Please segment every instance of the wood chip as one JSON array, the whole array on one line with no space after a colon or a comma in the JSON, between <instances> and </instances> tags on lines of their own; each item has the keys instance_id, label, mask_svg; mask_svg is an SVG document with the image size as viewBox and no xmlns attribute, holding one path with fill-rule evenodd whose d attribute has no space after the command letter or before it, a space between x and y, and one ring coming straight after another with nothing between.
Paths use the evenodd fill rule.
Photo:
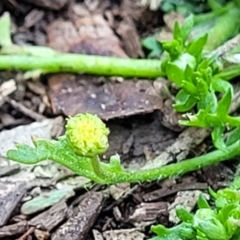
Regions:
<instances>
[{"instance_id":1,"label":"wood chip","mask_svg":"<svg viewBox=\"0 0 240 240\"><path fill-rule=\"evenodd\" d=\"M28 29L29 28L33 26L37 23L41 21L43 19L44 15L44 11L38 9L34 9L28 13L25 17L24 19L24 23L23 26Z\"/></svg>"},{"instance_id":2,"label":"wood chip","mask_svg":"<svg viewBox=\"0 0 240 240\"><path fill-rule=\"evenodd\" d=\"M75 193L71 187L64 187L66 188L59 189L55 189L48 192L42 193L34 198L24 203L21 207L21 213L26 215L30 215L41 211L46 209L63 200L67 201L66 200L75 195Z\"/></svg>"},{"instance_id":3,"label":"wood chip","mask_svg":"<svg viewBox=\"0 0 240 240\"><path fill-rule=\"evenodd\" d=\"M185 182L168 186L163 186L163 188L147 193L142 196L145 202L146 201L155 201L159 200L164 197L171 195L180 191L189 190L203 190L208 189L208 185L207 183L203 183L197 182L193 180L192 182Z\"/></svg>"},{"instance_id":4,"label":"wood chip","mask_svg":"<svg viewBox=\"0 0 240 240\"><path fill-rule=\"evenodd\" d=\"M96 114L104 120L107 120L115 118L124 117L139 114L152 112L155 110L160 110L162 106L162 99L158 94L150 81L125 81L121 83L107 83L101 86L98 86L89 82L81 86L80 80L86 78L80 76L76 77L75 76L63 74L50 77L49 79L50 93L49 91L53 112L56 114L61 112L68 116L73 116L79 113L84 113L86 112Z\"/></svg>"},{"instance_id":5,"label":"wood chip","mask_svg":"<svg viewBox=\"0 0 240 240\"><path fill-rule=\"evenodd\" d=\"M114 200L117 200L121 198L122 197L131 190L131 188L129 183L118 183L120 184L112 185L109 187L109 191Z\"/></svg>"},{"instance_id":6,"label":"wood chip","mask_svg":"<svg viewBox=\"0 0 240 240\"><path fill-rule=\"evenodd\" d=\"M61 201L53 206L48 210L38 215L29 221L29 225L37 227L39 229L48 231L52 231L52 229L59 225L62 221L66 219L67 215L68 208L65 202L66 201Z\"/></svg>"},{"instance_id":7,"label":"wood chip","mask_svg":"<svg viewBox=\"0 0 240 240\"><path fill-rule=\"evenodd\" d=\"M24 182L17 182L19 183L0 181L0 190L1 188L0 197L0 226L2 226L6 224L15 209L25 194L27 189L26 188L26 183Z\"/></svg>"},{"instance_id":8,"label":"wood chip","mask_svg":"<svg viewBox=\"0 0 240 240\"><path fill-rule=\"evenodd\" d=\"M50 233L36 229L35 228L34 233L35 237L39 240L45 240L49 239L50 235Z\"/></svg>"},{"instance_id":9,"label":"wood chip","mask_svg":"<svg viewBox=\"0 0 240 240\"><path fill-rule=\"evenodd\" d=\"M0 142L4 142L5 143L0 145L0 156L6 156L6 152L11 149L15 149L15 144L21 143L22 144L27 144L33 146L34 146L32 142L32 136L35 136L39 138L47 139L51 139L53 136L53 129L55 135L57 131L55 131L56 126L61 127L63 130L63 125L61 125L61 122L63 122L63 119L60 115L60 117L53 119L46 119L40 122L35 122L28 125L25 125L19 126L10 130L5 130L0 132ZM5 166L9 165L10 161L8 160L4 160L0 162L0 166ZM60 131L58 128L58 132Z\"/></svg>"},{"instance_id":10,"label":"wood chip","mask_svg":"<svg viewBox=\"0 0 240 240\"><path fill-rule=\"evenodd\" d=\"M141 229L145 228L147 226L151 225L155 222L158 217L159 219L161 215L167 215L168 211L169 203L167 202L154 202L152 203L142 203L139 205L137 207L133 213L129 218L132 223L137 227L141 227Z\"/></svg>"},{"instance_id":11,"label":"wood chip","mask_svg":"<svg viewBox=\"0 0 240 240\"><path fill-rule=\"evenodd\" d=\"M28 88L33 92L38 95L42 96L46 95L46 86L45 86L40 82L34 82L28 81L27 84Z\"/></svg>"},{"instance_id":12,"label":"wood chip","mask_svg":"<svg viewBox=\"0 0 240 240\"><path fill-rule=\"evenodd\" d=\"M103 197L101 193L93 192L92 192L82 201L80 203L76 210L78 212L74 215L64 224L53 234L52 239L53 240L64 240L68 239L75 240L82 240L84 239L94 223L100 212L103 204Z\"/></svg>"},{"instance_id":13,"label":"wood chip","mask_svg":"<svg viewBox=\"0 0 240 240\"><path fill-rule=\"evenodd\" d=\"M123 240L121 239L128 240L133 240L131 239L138 240L143 240L145 237L145 235L137 230L138 229L122 229L118 230L114 230L106 231L103 233L105 240Z\"/></svg>"},{"instance_id":14,"label":"wood chip","mask_svg":"<svg viewBox=\"0 0 240 240\"><path fill-rule=\"evenodd\" d=\"M104 240L102 235L98 230L94 229L93 229L92 233L93 231L94 240Z\"/></svg>"},{"instance_id":15,"label":"wood chip","mask_svg":"<svg viewBox=\"0 0 240 240\"><path fill-rule=\"evenodd\" d=\"M179 191L177 194L177 196L172 204L168 207L169 215L169 221L173 223L178 224L180 221L176 214L176 207L180 206L184 207L187 211L191 212L196 205L200 195L202 192L198 190L193 190L195 191ZM208 195L206 194L203 195L207 197L208 200Z\"/></svg>"},{"instance_id":16,"label":"wood chip","mask_svg":"<svg viewBox=\"0 0 240 240\"><path fill-rule=\"evenodd\" d=\"M142 47L141 46L140 42L140 38L138 34L135 26L132 19L129 17L125 17L124 19L119 25L117 32L120 36L123 42L124 49L125 49L128 56L132 58L143 57Z\"/></svg>"},{"instance_id":17,"label":"wood chip","mask_svg":"<svg viewBox=\"0 0 240 240\"><path fill-rule=\"evenodd\" d=\"M17 235L19 235L25 233L29 228L28 223L27 221L23 221L15 224L5 226L1 228L0 229L0 239L5 239L5 238L9 239L9 237L13 237Z\"/></svg>"},{"instance_id":18,"label":"wood chip","mask_svg":"<svg viewBox=\"0 0 240 240\"><path fill-rule=\"evenodd\" d=\"M1 84L0 87L0 107L5 101L5 97L6 97L12 93L17 89L16 82L12 79L7 81L6 81Z\"/></svg>"},{"instance_id":19,"label":"wood chip","mask_svg":"<svg viewBox=\"0 0 240 240\"><path fill-rule=\"evenodd\" d=\"M83 54L95 55L110 56L127 57L126 53L125 53L121 47L120 41L115 35L113 31L108 24L101 14L93 14L89 12L89 14L83 17L75 16L74 22L58 19L52 22L49 26L47 30L47 34L50 41L49 46L56 50L63 52L69 52Z\"/></svg>"},{"instance_id":20,"label":"wood chip","mask_svg":"<svg viewBox=\"0 0 240 240\"><path fill-rule=\"evenodd\" d=\"M19 171L20 169L20 165L18 164L12 164L14 165L5 166L0 168L0 177L4 177L15 173Z\"/></svg>"},{"instance_id":21,"label":"wood chip","mask_svg":"<svg viewBox=\"0 0 240 240\"><path fill-rule=\"evenodd\" d=\"M186 130L182 132L174 142L173 144L168 147L155 158L152 160L147 162L147 164L142 168L144 169L157 168L165 165L172 162L184 160L188 155L192 149L193 149L203 141L209 134L211 132L210 129L205 129L187 128Z\"/></svg>"},{"instance_id":22,"label":"wood chip","mask_svg":"<svg viewBox=\"0 0 240 240\"><path fill-rule=\"evenodd\" d=\"M34 232L34 228L32 227L28 229L29 230L25 232L22 236L17 239L18 240L27 240L29 236L30 238L31 236L30 235Z\"/></svg>"},{"instance_id":23,"label":"wood chip","mask_svg":"<svg viewBox=\"0 0 240 240\"><path fill-rule=\"evenodd\" d=\"M36 1L29 0L25 0L23 1L28 2L37 6L52 10L59 10L65 6L66 6L69 1L67 0L34 0Z\"/></svg>"},{"instance_id":24,"label":"wood chip","mask_svg":"<svg viewBox=\"0 0 240 240\"><path fill-rule=\"evenodd\" d=\"M6 103L7 102L13 107L17 110L21 112L27 116L37 121L42 121L40 120L46 119L46 117L40 114L25 106L23 104L12 99L7 97L6 99Z\"/></svg>"}]
</instances>

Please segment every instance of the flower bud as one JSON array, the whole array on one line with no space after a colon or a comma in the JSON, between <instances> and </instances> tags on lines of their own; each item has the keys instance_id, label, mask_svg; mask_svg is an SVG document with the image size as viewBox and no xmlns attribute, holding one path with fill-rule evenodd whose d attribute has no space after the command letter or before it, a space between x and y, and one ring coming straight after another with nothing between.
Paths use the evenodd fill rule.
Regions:
<instances>
[{"instance_id":1,"label":"flower bud","mask_svg":"<svg viewBox=\"0 0 240 240\"><path fill-rule=\"evenodd\" d=\"M66 138L73 151L79 155L84 156L91 157L96 156L105 152L109 148L108 139L109 130L106 126L102 121L102 120L95 115L89 114L79 114L71 118L67 119L66 130Z\"/></svg>"}]
</instances>

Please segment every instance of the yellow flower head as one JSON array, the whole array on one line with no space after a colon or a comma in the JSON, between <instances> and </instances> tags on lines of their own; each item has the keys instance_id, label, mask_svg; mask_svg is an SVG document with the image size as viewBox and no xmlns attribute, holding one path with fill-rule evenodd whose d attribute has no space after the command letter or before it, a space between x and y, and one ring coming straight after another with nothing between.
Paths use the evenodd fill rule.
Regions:
<instances>
[{"instance_id":1,"label":"yellow flower head","mask_svg":"<svg viewBox=\"0 0 240 240\"><path fill-rule=\"evenodd\" d=\"M89 114L79 114L71 118L67 119L66 130L66 137L68 142L75 152L80 155L90 157L98 155L103 153L109 148L108 139L109 130L106 126L102 121L102 120L95 115Z\"/></svg>"}]
</instances>

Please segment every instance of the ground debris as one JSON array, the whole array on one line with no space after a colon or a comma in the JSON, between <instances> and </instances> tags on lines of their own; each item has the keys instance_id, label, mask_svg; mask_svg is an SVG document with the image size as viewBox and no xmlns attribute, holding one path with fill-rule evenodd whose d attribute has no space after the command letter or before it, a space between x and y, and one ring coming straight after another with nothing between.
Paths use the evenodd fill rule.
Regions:
<instances>
[{"instance_id":1,"label":"ground debris","mask_svg":"<svg viewBox=\"0 0 240 240\"><path fill-rule=\"evenodd\" d=\"M57 115L74 115L80 112L89 112L98 114L110 128L109 149L101 158L105 161L112 155L118 153L121 157L123 166L135 170L147 164L145 168L157 167L173 162L181 161L190 155L197 156L210 149L206 148L195 151L197 147L209 134L209 130L192 128L182 132L184 128L178 125L179 115L172 108L172 97L163 95L156 87L158 81L153 82L133 79L128 82L121 78L114 77L108 78L85 75L79 76L67 74L49 75L36 81L23 81L22 73L18 74L14 71L5 77L0 73L0 129L23 125L19 128L0 132L0 155L5 156L7 150L15 148L15 143L31 144L31 136L47 139L56 138L64 133L64 118L48 119ZM118 240L146 239L143 233L150 234L149 225L160 223L167 227L172 226L168 218L170 212L170 220L176 223L175 206L183 204L189 211L193 208L200 190L205 190L210 185L214 190L227 185L233 173L223 164L200 170L181 178L146 183L117 185L112 187L95 184L50 161L46 161L34 166L19 165L0 156L0 190L0 205L5 195L11 192L12 196L17 193L16 186L22 182L26 182L21 201L17 198L15 208L9 209L9 201L5 203L0 212L0 219L6 217L4 226L0 228L0 239L13 240L51 239L56 240L81 239L92 240L94 235L95 240ZM182 23L183 16L173 13L164 15L158 6L161 0L119 0L115 1L83 0L72 1L62 0L20 0L0 0L0 12L9 10L13 22L11 31L14 44L50 46L58 51L94 55L138 58L144 55L140 42L144 37L155 34L159 40L172 38L173 23L176 18ZM35 208L42 212L33 215L21 215L21 207L38 196L49 196L53 189L61 189L69 186L75 194L53 202L45 209L44 204L49 202L49 198L39 203L43 209ZM235 110L239 105L240 98L238 92L232 106ZM106 201L103 201L102 193L106 193ZM33 120L40 121L27 126ZM5 182L14 182L11 186ZM9 187L9 192L3 187ZM102 191L97 193L91 191Z\"/></svg>"},{"instance_id":2,"label":"ground debris","mask_svg":"<svg viewBox=\"0 0 240 240\"><path fill-rule=\"evenodd\" d=\"M71 189L73 188L67 187L69 188L58 189L60 190L56 189L46 193L43 193L36 197L24 203L21 208L21 213L26 215L30 215L41 211L63 200L63 199L66 200L71 197L75 195L75 192Z\"/></svg>"},{"instance_id":3,"label":"ground debris","mask_svg":"<svg viewBox=\"0 0 240 240\"><path fill-rule=\"evenodd\" d=\"M140 43L140 39L133 21L130 17L125 17L120 23L118 27L117 32L120 36L122 40L124 48L129 57L133 58L142 57L143 57L143 53L142 48Z\"/></svg>"},{"instance_id":4,"label":"ground debris","mask_svg":"<svg viewBox=\"0 0 240 240\"><path fill-rule=\"evenodd\" d=\"M69 75L55 75L49 79L50 93L49 91L53 112L56 114L61 112L65 115L75 116L78 113L88 112L89 113L96 114L104 120L107 120L115 118L124 117L133 115L152 112L155 110L160 110L162 106L162 100L155 90L151 82L147 81L125 81L121 83L114 83L108 82L99 87L95 84L91 84L91 81L87 81L85 77Z\"/></svg>"},{"instance_id":5,"label":"ground debris","mask_svg":"<svg viewBox=\"0 0 240 240\"><path fill-rule=\"evenodd\" d=\"M98 230L94 229L93 229L92 233L93 231L94 240L104 240L102 235Z\"/></svg>"},{"instance_id":6,"label":"ground debris","mask_svg":"<svg viewBox=\"0 0 240 240\"><path fill-rule=\"evenodd\" d=\"M26 221L22 221L11 225L3 226L5 227L0 228L0 239L6 239L8 237L18 236L24 233L29 229L28 222Z\"/></svg>"},{"instance_id":7,"label":"ground debris","mask_svg":"<svg viewBox=\"0 0 240 240\"><path fill-rule=\"evenodd\" d=\"M177 195L173 203L168 207L169 215L169 221L175 224L178 224L180 221L176 214L176 207L180 206L185 208L187 211L191 212L194 208L196 205L200 195L202 192L198 190L193 190L195 191L178 191ZM209 195L208 194L204 194L204 196L207 200L209 199Z\"/></svg>"},{"instance_id":8,"label":"ground debris","mask_svg":"<svg viewBox=\"0 0 240 240\"><path fill-rule=\"evenodd\" d=\"M109 187L109 191L114 200L118 200L119 199L128 192L129 192L131 188L130 189L130 184L128 183L119 183L121 184L112 185Z\"/></svg>"},{"instance_id":9,"label":"ground debris","mask_svg":"<svg viewBox=\"0 0 240 240\"><path fill-rule=\"evenodd\" d=\"M0 85L0 106L5 102L5 98L9 95L13 93L17 88L16 86L16 82L13 79L9 79L11 80L5 81Z\"/></svg>"},{"instance_id":10,"label":"ground debris","mask_svg":"<svg viewBox=\"0 0 240 240\"><path fill-rule=\"evenodd\" d=\"M130 215L129 219L131 223L132 223L137 227L143 229L147 226L151 225L155 223L157 219L160 219L162 215L165 216L169 215L168 214L168 206L171 205L167 202L158 202L146 203L142 202L144 203L139 204L136 208L132 215Z\"/></svg>"},{"instance_id":11,"label":"ground debris","mask_svg":"<svg viewBox=\"0 0 240 240\"><path fill-rule=\"evenodd\" d=\"M197 182L197 179L196 179L192 177L187 177L189 178L183 178L181 182L179 183L174 183L170 185L163 185L161 189L158 189L151 192L146 193L141 197L145 200L144 201L150 202L148 201L157 201L163 198L176 193L180 191L195 190L204 190L208 189L208 184L206 183Z\"/></svg>"},{"instance_id":12,"label":"ground debris","mask_svg":"<svg viewBox=\"0 0 240 240\"><path fill-rule=\"evenodd\" d=\"M19 171L20 171L20 166L19 164L15 164L13 165L5 166L0 168L0 177L4 177L15 173ZM4 161L6 161L8 160L4 158L4 159ZM3 158L0 157L0 162L1 160L2 158L3 160Z\"/></svg>"},{"instance_id":13,"label":"ground debris","mask_svg":"<svg viewBox=\"0 0 240 240\"><path fill-rule=\"evenodd\" d=\"M27 189L26 188L26 183L24 182L12 182L0 181L0 190L1 188L0 195L0 226L1 226L5 225L18 205L25 194Z\"/></svg>"},{"instance_id":14,"label":"ground debris","mask_svg":"<svg viewBox=\"0 0 240 240\"><path fill-rule=\"evenodd\" d=\"M64 240L68 239L75 240L83 240L88 233L95 221L102 208L104 199L101 193L93 192L91 192L80 203L75 209L75 214L65 223L58 229L56 231L52 236L52 240Z\"/></svg>"},{"instance_id":15,"label":"ground debris","mask_svg":"<svg viewBox=\"0 0 240 240\"><path fill-rule=\"evenodd\" d=\"M65 202L66 201L61 201L53 206L49 209L40 214L33 218L28 222L30 226L33 226L39 229L47 231L51 231L57 226L64 220L67 218L68 208Z\"/></svg>"},{"instance_id":16,"label":"ground debris","mask_svg":"<svg viewBox=\"0 0 240 240\"><path fill-rule=\"evenodd\" d=\"M36 229L35 228L34 233L35 237L39 240L45 240L49 239L50 235L50 233L48 232L43 231Z\"/></svg>"},{"instance_id":17,"label":"ground debris","mask_svg":"<svg viewBox=\"0 0 240 240\"><path fill-rule=\"evenodd\" d=\"M201 173L200 178L201 176L202 180L207 182L212 189L216 190L223 187L227 187L232 180L234 175L233 171L223 163L221 163L219 164L210 166L205 168L201 170L200 169Z\"/></svg>"},{"instance_id":18,"label":"ground debris","mask_svg":"<svg viewBox=\"0 0 240 240\"><path fill-rule=\"evenodd\" d=\"M125 53L121 47L119 39L115 36L113 30L109 26L107 22L101 14L93 14L88 11L88 14L80 17L76 15L71 18L75 19L73 21L69 21L58 19L52 22L48 28L47 31L49 42L49 46L56 50L63 52L68 52L84 54L110 56L127 57L126 53Z\"/></svg>"},{"instance_id":19,"label":"ground debris","mask_svg":"<svg viewBox=\"0 0 240 240\"><path fill-rule=\"evenodd\" d=\"M12 99L8 97L5 98L7 99L5 99L7 103L8 103L17 110L21 112L27 116L37 121L42 121L40 120L46 119L46 117L36 112L31 109L30 109L23 104Z\"/></svg>"},{"instance_id":20,"label":"ground debris","mask_svg":"<svg viewBox=\"0 0 240 240\"><path fill-rule=\"evenodd\" d=\"M136 229L132 228L134 229L128 229L112 230L103 232L103 237L104 235L105 240L123 240L121 239L128 240L143 240L145 236L144 235L144 234L140 232Z\"/></svg>"},{"instance_id":21,"label":"ground debris","mask_svg":"<svg viewBox=\"0 0 240 240\"><path fill-rule=\"evenodd\" d=\"M24 125L14 128L10 130L5 130L0 132L0 142L4 142L5 144L0 145L0 154L1 156L5 156L7 151L11 149L15 149L15 144L19 143L24 144L28 144L32 146L33 146L32 140L31 137L34 136L40 138L47 139L51 139L56 132L55 133L56 126L60 127L60 125L62 130L64 126L59 123L59 120L63 120L64 119L60 116L54 119L44 119L43 121L39 122L35 122L28 125ZM1 161L1 166L3 166L4 162L5 161ZM6 165L8 165L10 161L6 161ZM61 122L63 123L63 121L60 121Z\"/></svg>"},{"instance_id":22,"label":"ground debris","mask_svg":"<svg viewBox=\"0 0 240 240\"><path fill-rule=\"evenodd\" d=\"M147 163L144 167L145 169L156 168L167 164L176 161L181 161L185 159L191 151L193 149L197 146L208 136L209 136L210 130L205 128L203 129L192 128L188 128L180 134L173 144L168 147L163 151L154 159L152 160L147 162Z\"/></svg>"},{"instance_id":23,"label":"ground debris","mask_svg":"<svg viewBox=\"0 0 240 240\"><path fill-rule=\"evenodd\" d=\"M52 10L59 10L68 4L70 2L67 0L33 0L35 1L29 0L22 0L24 1L35 5L41 7Z\"/></svg>"}]
</instances>

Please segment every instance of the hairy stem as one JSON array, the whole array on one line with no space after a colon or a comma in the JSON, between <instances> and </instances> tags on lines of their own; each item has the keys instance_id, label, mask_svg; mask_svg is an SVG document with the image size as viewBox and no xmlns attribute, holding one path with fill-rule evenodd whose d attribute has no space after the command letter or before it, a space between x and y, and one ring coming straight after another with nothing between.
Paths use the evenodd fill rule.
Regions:
<instances>
[{"instance_id":1,"label":"hairy stem","mask_svg":"<svg viewBox=\"0 0 240 240\"><path fill-rule=\"evenodd\" d=\"M108 176L108 172L103 169L100 163L99 157L97 156L93 157L92 156L91 161L92 167L96 176L104 180L106 180Z\"/></svg>"},{"instance_id":2,"label":"hairy stem","mask_svg":"<svg viewBox=\"0 0 240 240\"><path fill-rule=\"evenodd\" d=\"M240 24L240 20L239 16L240 12L239 8L234 7L226 13L215 19L216 23L213 28L210 29L208 33L208 38L205 50L211 51L215 49L222 44L227 40L232 37L238 33Z\"/></svg>"},{"instance_id":3,"label":"hairy stem","mask_svg":"<svg viewBox=\"0 0 240 240\"><path fill-rule=\"evenodd\" d=\"M121 182L133 182L152 181L157 179L160 180L171 177L181 175L188 172L194 171L203 167L209 166L223 161L228 160L240 155L240 141L237 142L227 147L225 151L220 150L216 150L207 154L177 163L168 165L160 168L151 169L147 170L140 170L136 172L126 172L114 174L114 172L111 180L110 178L108 184L113 184Z\"/></svg>"},{"instance_id":4,"label":"hairy stem","mask_svg":"<svg viewBox=\"0 0 240 240\"><path fill-rule=\"evenodd\" d=\"M76 54L60 54L52 55L47 57L16 55L0 55L0 70L13 70L30 71L39 70L43 73L52 73L63 72L80 73L102 75L115 76L134 77L138 77L155 78L163 75L161 68L161 60L124 59L114 57L92 56Z\"/></svg>"},{"instance_id":5,"label":"hairy stem","mask_svg":"<svg viewBox=\"0 0 240 240\"><path fill-rule=\"evenodd\" d=\"M48 159L58 163L66 167L79 175L90 179L97 183L104 184L114 184L124 182L138 183L139 182L159 180L181 175L195 170L233 158L240 155L240 140L231 145L226 147L224 151L218 149L207 154L165 166L148 169L141 169L134 171L132 171L121 169L116 170L116 166L111 163L106 163L98 161L93 163L90 158L82 157L74 153L69 147L67 142L63 139L58 141L54 141L38 140L34 142L35 148L33 148L27 145L19 145L16 150L9 150L7 154L8 158L19 163L26 164L34 164Z\"/></svg>"}]
</instances>

